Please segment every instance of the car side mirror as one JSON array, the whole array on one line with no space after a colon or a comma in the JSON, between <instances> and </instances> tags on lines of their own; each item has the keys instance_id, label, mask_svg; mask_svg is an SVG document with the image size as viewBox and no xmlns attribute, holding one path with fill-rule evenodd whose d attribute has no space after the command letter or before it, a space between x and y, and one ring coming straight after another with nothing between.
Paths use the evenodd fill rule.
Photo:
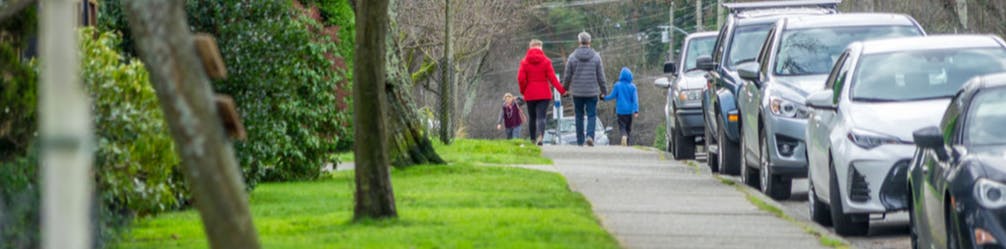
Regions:
<instances>
[{"instance_id":1,"label":"car side mirror","mask_svg":"<svg viewBox=\"0 0 1006 249\"><path fill-rule=\"evenodd\" d=\"M662 88L669 88L670 86L670 80L666 77L659 77L661 78L657 78L654 82L654 86Z\"/></svg>"},{"instance_id":2,"label":"car side mirror","mask_svg":"<svg viewBox=\"0 0 1006 249\"><path fill-rule=\"evenodd\" d=\"M808 96L804 104L809 107L814 109L829 110L836 110L837 106L833 101L833 90L828 89L823 91L814 93Z\"/></svg>"},{"instance_id":3,"label":"car side mirror","mask_svg":"<svg viewBox=\"0 0 1006 249\"><path fill-rule=\"evenodd\" d=\"M742 79L750 81L756 84L756 85L760 85L760 78L758 64L753 62L749 62L747 63L743 63L738 66L738 76Z\"/></svg>"},{"instance_id":4,"label":"car side mirror","mask_svg":"<svg viewBox=\"0 0 1006 249\"><path fill-rule=\"evenodd\" d=\"M674 62L666 62L665 64L664 62L664 67L663 72L665 73L672 74L676 74L677 72L677 68Z\"/></svg>"},{"instance_id":5,"label":"car side mirror","mask_svg":"<svg viewBox=\"0 0 1006 249\"><path fill-rule=\"evenodd\" d=\"M928 149L932 149L936 154L939 160L946 161L949 157L948 153L947 153L942 133L938 127L934 126L923 128L913 132L913 139L918 147Z\"/></svg>"},{"instance_id":6,"label":"car side mirror","mask_svg":"<svg viewBox=\"0 0 1006 249\"><path fill-rule=\"evenodd\" d=\"M710 71L714 69L715 68L715 64L710 56L705 55L698 57L696 60L696 64L697 68L701 70Z\"/></svg>"}]
</instances>

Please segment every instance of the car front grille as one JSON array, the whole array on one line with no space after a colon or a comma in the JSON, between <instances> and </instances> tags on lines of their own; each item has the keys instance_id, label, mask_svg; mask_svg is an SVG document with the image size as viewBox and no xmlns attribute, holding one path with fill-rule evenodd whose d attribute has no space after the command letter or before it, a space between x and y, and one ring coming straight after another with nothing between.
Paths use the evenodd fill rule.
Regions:
<instances>
[{"instance_id":1,"label":"car front grille","mask_svg":"<svg viewBox=\"0 0 1006 249\"><path fill-rule=\"evenodd\" d=\"M885 181L880 190L880 199L885 208L892 211L906 209L908 204L908 189L907 176L910 162L908 159L899 161L894 165L886 176Z\"/></svg>"}]
</instances>

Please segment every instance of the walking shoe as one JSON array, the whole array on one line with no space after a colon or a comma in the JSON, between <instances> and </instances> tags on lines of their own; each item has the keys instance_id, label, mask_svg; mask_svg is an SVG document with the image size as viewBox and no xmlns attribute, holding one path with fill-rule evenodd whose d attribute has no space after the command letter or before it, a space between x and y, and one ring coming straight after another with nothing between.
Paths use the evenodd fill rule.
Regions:
<instances>
[{"instance_id":1,"label":"walking shoe","mask_svg":"<svg viewBox=\"0 0 1006 249\"><path fill-rule=\"evenodd\" d=\"M592 147L594 146L594 143L593 138L587 138L586 141L587 146Z\"/></svg>"},{"instance_id":2,"label":"walking shoe","mask_svg":"<svg viewBox=\"0 0 1006 249\"><path fill-rule=\"evenodd\" d=\"M627 141L627 136L622 136L621 139L621 145L624 146L628 146Z\"/></svg>"},{"instance_id":3,"label":"walking shoe","mask_svg":"<svg viewBox=\"0 0 1006 249\"><path fill-rule=\"evenodd\" d=\"M536 141L536 145L540 146L544 146L543 145L542 137L538 137Z\"/></svg>"}]
</instances>

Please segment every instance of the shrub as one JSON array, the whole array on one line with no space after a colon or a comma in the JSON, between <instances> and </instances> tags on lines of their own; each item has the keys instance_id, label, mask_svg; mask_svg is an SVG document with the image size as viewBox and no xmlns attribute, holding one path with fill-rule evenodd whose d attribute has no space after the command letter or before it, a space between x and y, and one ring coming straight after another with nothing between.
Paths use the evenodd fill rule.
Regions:
<instances>
[{"instance_id":1,"label":"shrub","mask_svg":"<svg viewBox=\"0 0 1006 249\"><path fill-rule=\"evenodd\" d=\"M655 129L654 136L654 142L653 147L657 148L663 151L665 151L669 148L667 148L668 143L666 139L666 128L664 124L658 124Z\"/></svg>"},{"instance_id":2,"label":"shrub","mask_svg":"<svg viewBox=\"0 0 1006 249\"><path fill-rule=\"evenodd\" d=\"M310 32L310 28L318 28L319 24L295 11L290 1L260 1L253 4L238 0L218 1L188 1L189 22L197 31L213 33L217 38L231 77L214 85L216 90L233 96L237 102L249 135L247 141L235 144L242 163L249 166L245 177L254 178L260 176L267 180L292 180L313 179L319 176L321 167L328 155L336 151L339 141L350 134L350 114L336 108L341 99L337 99L335 93L343 76L333 69L333 62L324 56L336 50L332 42L315 42L314 39L327 40L324 36Z\"/></svg>"},{"instance_id":3,"label":"shrub","mask_svg":"<svg viewBox=\"0 0 1006 249\"><path fill-rule=\"evenodd\" d=\"M98 148L95 164L97 175L97 186L103 200L111 205L143 215L177 208L187 197L183 182L177 171L179 161L155 93L143 64L137 60L125 60L116 50L119 39L115 33L98 33L89 27L80 31L82 65L82 79L92 98Z\"/></svg>"}]
</instances>

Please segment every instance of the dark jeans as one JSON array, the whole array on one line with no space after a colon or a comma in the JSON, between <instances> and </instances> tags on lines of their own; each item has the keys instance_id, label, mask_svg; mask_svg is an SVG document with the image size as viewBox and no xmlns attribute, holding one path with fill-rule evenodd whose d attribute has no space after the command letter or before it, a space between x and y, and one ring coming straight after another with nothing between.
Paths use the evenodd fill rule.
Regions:
<instances>
[{"instance_id":1,"label":"dark jeans","mask_svg":"<svg viewBox=\"0 0 1006 249\"><path fill-rule=\"evenodd\" d=\"M575 118L575 123L577 143L579 145L583 145L585 141L585 137L589 137L593 139L595 135L596 121L596 110L598 99L597 95L590 97L573 97ZM584 114L586 114L587 123L585 132L584 127Z\"/></svg>"},{"instance_id":2,"label":"dark jeans","mask_svg":"<svg viewBox=\"0 0 1006 249\"><path fill-rule=\"evenodd\" d=\"M631 114L627 115L623 115L619 114L618 116L617 114L617 119L620 130L622 136L626 136L627 138L631 138L631 128L633 120L633 115Z\"/></svg>"},{"instance_id":3,"label":"dark jeans","mask_svg":"<svg viewBox=\"0 0 1006 249\"><path fill-rule=\"evenodd\" d=\"M551 100L533 100L531 101L527 101L528 115L528 121L530 138L532 141L536 141L538 137L542 135L545 128L546 118L545 116L547 108L549 108Z\"/></svg>"}]
</instances>

